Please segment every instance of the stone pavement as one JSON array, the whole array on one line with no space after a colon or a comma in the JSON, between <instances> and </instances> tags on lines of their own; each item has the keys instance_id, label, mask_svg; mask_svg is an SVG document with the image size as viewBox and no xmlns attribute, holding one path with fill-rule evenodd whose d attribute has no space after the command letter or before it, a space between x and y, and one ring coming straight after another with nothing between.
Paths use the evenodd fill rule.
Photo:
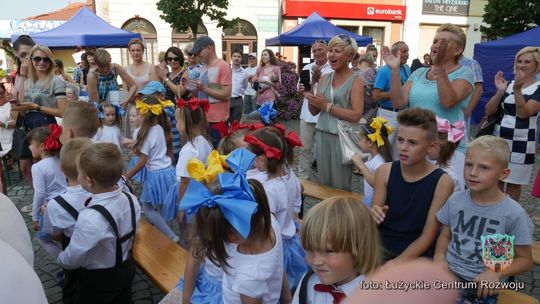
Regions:
<instances>
[{"instance_id":1,"label":"stone pavement","mask_svg":"<svg viewBox=\"0 0 540 304\"><path fill-rule=\"evenodd\" d=\"M35 256L35 263L34 267L43 284L49 303L53 304L62 303L61 298L61 290L57 283L56 274L61 270L40 246L38 242L33 238L34 234L32 228L31 217L27 214L23 215L32 237ZM158 303L164 295L143 272L138 269L137 270L132 289L132 299L134 304L145 304ZM21 181L17 172L13 171L11 173L13 184L8 187L8 195L17 207L19 208L31 202L33 191L30 186ZM540 241L540 200L535 198L530 195L530 186L526 186L522 192L522 204L531 218L535 226L534 235L535 240ZM535 266L529 273L517 277L516 280L525 282L525 289L520 291L540 299L540 266ZM361 191L363 183L359 177L355 176L353 180L353 191ZM285 122L286 127L298 131L298 121ZM536 165L534 173L540 165L540 151L537 151ZM309 199L306 203L306 209L308 209L316 202Z\"/></svg>"}]
</instances>

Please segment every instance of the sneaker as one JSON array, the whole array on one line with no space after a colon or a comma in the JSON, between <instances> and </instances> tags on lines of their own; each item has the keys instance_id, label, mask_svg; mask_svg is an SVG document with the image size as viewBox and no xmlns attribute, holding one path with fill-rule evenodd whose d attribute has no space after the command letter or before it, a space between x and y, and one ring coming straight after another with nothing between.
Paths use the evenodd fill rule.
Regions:
<instances>
[{"instance_id":1,"label":"sneaker","mask_svg":"<svg viewBox=\"0 0 540 304\"><path fill-rule=\"evenodd\" d=\"M21 212L28 213L32 212L32 210L33 204L28 204L30 205L23 206L20 210Z\"/></svg>"}]
</instances>

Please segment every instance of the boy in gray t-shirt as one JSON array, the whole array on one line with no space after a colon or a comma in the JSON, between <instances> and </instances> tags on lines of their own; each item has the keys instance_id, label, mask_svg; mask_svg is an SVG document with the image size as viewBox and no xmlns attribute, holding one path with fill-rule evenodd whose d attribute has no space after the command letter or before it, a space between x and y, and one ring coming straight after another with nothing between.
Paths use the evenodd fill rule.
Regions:
<instances>
[{"instance_id":1,"label":"boy in gray t-shirt","mask_svg":"<svg viewBox=\"0 0 540 304\"><path fill-rule=\"evenodd\" d=\"M469 190L454 193L436 215L437 219L443 226L437 243L434 261L446 264L463 281L477 283L458 285L462 287L469 287L463 290L461 301L470 301L466 303L496 303L497 282L503 281L505 277L514 276L529 271L532 267L531 246L532 242L533 225L525 210L516 202L500 190L498 184L508 176L509 149L507 143L502 139L492 136L483 136L470 143L465 160L464 174ZM489 243L486 238L501 238L505 240L494 255L503 252L501 256L510 258L513 246L513 260L511 264L495 263L495 267L487 267L485 263L491 253Z\"/></svg>"}]
</instances>

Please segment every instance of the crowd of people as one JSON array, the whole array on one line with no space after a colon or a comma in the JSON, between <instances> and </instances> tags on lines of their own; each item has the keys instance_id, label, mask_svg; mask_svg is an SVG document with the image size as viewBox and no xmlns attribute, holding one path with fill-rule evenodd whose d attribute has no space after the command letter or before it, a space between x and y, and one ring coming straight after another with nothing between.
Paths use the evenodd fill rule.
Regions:
<instances>
[{"instance_id":1,"label":"crowd of people","mask_svg":"<svg viewBox=\"0 0 540 304\"><path fill-rule=\"evenodd\" d=\"M403 40L381 50L385 66L377 67L378 49L369 45L362 56L354 39L343 34L328 41L314 40L311 46L314 62L303 67L310 75L310 87L298 84L298 94L304 97L299 135L270 119L274 102L280 97L277 89L282 77L273 50L263 49L258 67L256 53L248 54L249 68L242 68L243 51L233 49L231 66L217 56L214 40L203 35L183 51L172 46L163 53L164 63L155 66L144 61L144 42L136 38L127 45L132 61L127 68L112 62L106 49L85 52L72 78L64 72L62 63L54 59L50 49L23 35L14 42L18 68L14 83L14 104L0 115L4 129L23 127L25 140L13 140L25 179L34 187L33 203L20 211L30 212L36 239L62 269L63 303L130 303L135 266L130 252L140 214L175 243L185 235L189 252L185 274L161 303L340 303L351 295L366 299L370 296L365 284L381 277L392 278L392 269L404 269L420 258L431 259L438 278L459 287L440 294L439 303L496 303L498 290L480 282L500 283L532 269L531 249L534 225L520 203L521 185L531 183L537 138L536 121L540 107L540 81L534 79L540 71L540 49L528 47L515 54L515 80L508 84L501 72L494 79L498 91L486 106L486 115L501 113L492 134L469 141L472 135L467 122L481 94L482 76L478 63L463 56L465 36L461 28L447 23L438 28L425 64L410 72L408 46ZM349 197L333 197L313 206L302 220L302 179L314 179L316 170L320 184L351 191L353 171L364 176L363 201ZM29 237L24 235L2 247L12 261L34 264ZM361 151L345 158L342 127L358 124L356 143ZM47 302L29 267L23 268L34 289L26 295L34 303ZM0 83L0 108L11 98L4 85ZM77 100L81 91L87 92L88 101ZM15 218L11 221L24 231L26 227ZM245 121L255 113L262 121ZM181 235L171 229L177 221ZM129 165L124 169L125 155L129 154ZM295 152L299 159L296 169Z\"/></svg>"}]
</instances>

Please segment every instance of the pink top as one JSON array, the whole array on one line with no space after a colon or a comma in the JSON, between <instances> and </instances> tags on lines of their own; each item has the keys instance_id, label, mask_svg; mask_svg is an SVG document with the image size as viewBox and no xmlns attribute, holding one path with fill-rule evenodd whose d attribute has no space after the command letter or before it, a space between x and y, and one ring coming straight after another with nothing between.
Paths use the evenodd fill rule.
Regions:
<instances>
[{"instance_id":1,"label":"pink top","mask_svg":"<svg viewBox=\"0 0 540 304\"><path fill-rule=\"evenodd\" d=\"M277 83L281 83L281 71L279 66L274 66L271 70L267 69L263 66L258 68L253 81L261 79L266 78L265 80L270 80L273 76L277 77ZM275 89L276 88L272 89L268 84L262 84L262 88L259 88L257 99L257 104L260 105L266 101L274 101L277 97Z\"/></svg>"}]
</instances>

